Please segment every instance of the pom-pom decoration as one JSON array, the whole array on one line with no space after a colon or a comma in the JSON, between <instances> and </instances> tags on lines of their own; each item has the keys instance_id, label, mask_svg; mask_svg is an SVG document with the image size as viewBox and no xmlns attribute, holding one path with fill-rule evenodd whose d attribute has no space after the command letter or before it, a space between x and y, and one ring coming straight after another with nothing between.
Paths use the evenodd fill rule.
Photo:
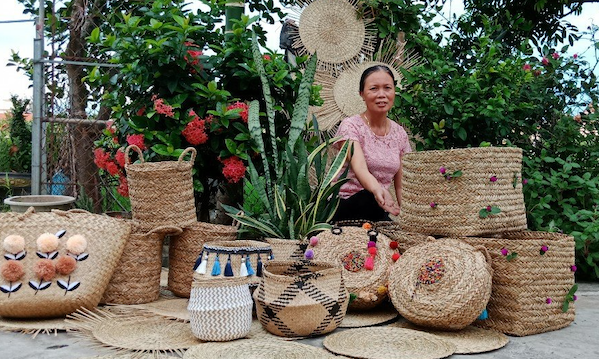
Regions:
<instances>
[{"instance_id":1,"label":"pom-pom decoration","mask_svg":"<svg viewBox=\"0 0 599 359\"><path fill-rule=\"evenodd\" d=\"M54 264L51 260L47 259L40 259L35 263L34 267L34 271L37 277L42 281L50 281L55 278L56 273L56 269Z\"/></svg>"},{"instance_id":2,"label":"pom-pom decoration","mask_svg":"<svg viewBox=\"0 0 599 359\"><path fill-rule=\"evenodd\" d=\"M372 247L368 248L368 253L372 256L376 256L377 254L377 248L375 247Z\"/></svg>"},{"instance_id":3,"label":"pom-pom decoration","mask_svg":"<svg viewBox=\"0 0 599 359\"><path fill-rule=\"evenodd\" d=\"M21 252L24 251L25 247L25 241L23 237L19 235L9 235L4 239L3 243L3 247L5 251L11 254L16 254Z\"/></svg>"},{"instance_id":4,"label":"pom-pom decoration","mask_svg":"<svg viewBox=\"0 0 599 359\"><path fill-rule=\"evenodd\" d=\"M87 241L85 237L81 235L73 235L68 239L66 243L66 247L68 251L69 252L76 255L80 255L85 252L85 251L87 247Z\"/></svg>"},{"instance_id":5,"label":"pom-pom decoration","mask_svg":"<svg viewBox=\"0 0 599 359\"><path fill-rule=\"evenodd\" d=\"M42 253L50 253L56 251L58 247L59 239L56 235L49 233L43 233L36 240L38 251Z\"/></svg>"},{"instance_id":6,"label":"pom-pom decoration","mask_svg":"<svg viewBox=\"0 0 599 359\"><path fill-rule=\"evenodd\" d=\"M547 298L546 301L547 304L551 304L552 303L552 299L551 298Z\"/></svg>"},{"instance_id":7,"label":"pom-pom decoration","mask_svg":"<svg viewBox=\"0 0 599 359\"><path fill-rule=\"evenodd\" d=\"M310 239L310 246L314 247L315 246L317 245L319 240L318 237L314 236L313 235Z\"/></svg>"},{"instance_id":8,"label":"pom-pom decoration","mask_svg":"<svg viewBox=\"0 0 599 359\"><path fill-rule=\"evenodd\" d=\"M393 249L394 250L398 248L398 242L396 241L391 241L389 245L391 249Z\"/></svg>"},{"instance_id":9,"label":"pom-pom decoration","mask_svg":"<svg viewBox=\"0 0 599 359\"><path fill-rule=\"evenodd\" d=\"M372 241L369 241L367 247L368 248L376 247L376 242Z\"/></svg>"},{"instance_id":10,"label":"pom-pom decoration","mask_svg":"<svg viewBox=\"0 0 599 359\"><path fill-rule=\"evenodd\" d=\"M368 230L372 229L372 224L368 223L370 222L365 222L362 226L363 229Z\"/></svg>"},{"instance_id":11,"label":"pom-pom decoration","mask_svg":"<svg viewBox=\"0 0 599 359\"><path fill-rule=\"evenodd\" d=\"M399 253L394 253L392 256L392 260L395 262L401 257Z\"/></svg>"},{"instance_id":12,"label":"pom-pom decoration","mask_svg":"<svg viewBox=\"0 0 599 359\"><path fill-rule=\"evenodd\" d=\"M19 280L23 277L25 273L23 267L22 263L15 260L9 260L4 262L0 268L0 272L5 280L9 282L15 282Z\"/></svg>"},{"instance_id":13,"label":"pom-pom decoration","mask_svg":"<svg viewBox=\"0 0 599 359\"><path fill-rule=\"evenodd\" d=\"M57 260L55 265L56 273L60 275L70 275L76 268L77 262L73 257L67 256L60 256Z\"/></svg>"},{"instance_id":14,"label":"pom-pom decoration","mask_svg":"<svg viewBox=\"0 0 599 359\"><path fill-rule=\"evenodd\" d=\"M305 255L304 253L306 259L311 260L314 258L314 251L312 249L308 249L307 251L306 249Z\"/></svg>"}]
</instances>

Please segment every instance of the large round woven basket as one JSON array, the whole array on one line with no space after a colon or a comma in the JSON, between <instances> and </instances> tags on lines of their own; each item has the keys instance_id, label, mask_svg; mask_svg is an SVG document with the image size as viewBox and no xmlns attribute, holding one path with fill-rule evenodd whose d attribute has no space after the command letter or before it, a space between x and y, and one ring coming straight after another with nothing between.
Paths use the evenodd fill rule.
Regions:
<instances>
[{"instance_id":1,"label":"large round woven basket","mask_svg":"<svg viewBox=\"0 0 599 359\"><path fill-rule=\"evenodd\" d=\"M314 260L326 262L342 268L345 284L353 299L349 306L349 310L367 310L375 307L387 297L387 285L389 270L393 261L393 255L397 251L390 246L391 241L388 237L375 231L359 227L333 227L332 230L320 232L317 236L317 243L312 242L306 251L312 251ZM369 243L374 239L376 243L377 254L373 257L369 252ZM372 256L373 265L371 270L367 264Z\"/></svg>"},{"instance_id":2,"label":"large round woven basket","mask_svg":"<svg viewBox=\"0 0 599 359\"><path fill-rule=\"evenodd\" d=\"M340 268L328 263L315 261L272 261L265 265L263 278L253 295L256 305L257 316L264 328L273 334L285 337L302 337L326 334L336 329L342 321L346 312L349 298L349 294L345 287Z\"/></svg>"},{"instance_id":3,"label":"large round woven basket","mask_svg":"<svg viewBox=\"0 0 599 359\"><path fill-rule=\"evenodd\" d=\"M164 237L168 234L179 234L183 231L179 227L167 226L160 226L148 232L133 221L132 231L127 241L118 265L114 272L102 298L102 303L119 304L140 304L152 302L158 299L160 292L160 277L162 269L162 245Z\"/></svg>"},{"instance_id":4,"label":"large round woven basket","mask_svg":"<svg viewBox=\"0 0 599 359\"><path fill-rule=\"evenodd\" d=\"M574 287L575 255L575 242L572 236L556 233L525 231L505 234L500 238L489 238L465 237L460 239L470 244L486 246L493 260L492 266L494 270L492 292L488 306L488 319L475 322L477 326L494 329L510 335L525 336L555 330L568 326L575 318L575 303L567 295ZM564 302L568 302L568 309L563 312Z\"/></svg>"},{"instance_id":5,"label":"large round woven basket","mask_svg":"<svg viewBox=\"0 0 599 359\"><path fill-rule=\"evenodd\" d=\"M527 228L521 177L522 159L522 150L518 148L495 147L444 150L407 153L402 160L403 168L400 223L403 229L430 235L471 236L486 234L495 234L511 231L525 230Z\"/></svg>"},{"instance_id":6,"label":"large round woven basket","mask_svg":"<svg viewBox=\"0 0 599 359\"><path fill-rule=\"evenodd\" d=\"M424 235L419 233L407 232L401 229L401 225L396 222L383 222L381 223L376 223L375 226L376 230L390 238L391 240L396 242L398 251L402 254L408 249L413 246L429 242L434 242L435 238L431 236Z\"/></svg>"},{"instance_id":7,"label":"large round woven basket","mask_svg":"<svg viewBox=\"0 0 599 359\"><path fill-rule=\"evenodd\" d=\"M171 237L169 245L169 262L168 289L178 296L189 298L190 294L193 277L193 268L196 261L202 250L204 243L216 241L233 241L237 236L237 227L203 222L197 222L185 228L182 233Z\"/></svg>"},{"instance_id":8,"label":"large round woven basket","mask_svg":"<svg viewBox=\"0 0 599 359\"><path fill-rule=\"evenodd\" d=\"M485 308L491 294L492 277L491 260L484 247L475 248L459 240L447 239L412 247L406 251L391 269L389 285L389 294L395 307L404 318L418 325L448 330L459 330L474 322Z\"/></svg>"},{"instance_id":9,"label":"large round woven basket","mask_svg":"<svg viewBox=\"0 0 599 359\"><path fill-rule=\"evenodd\" d=\"M193 224L197 221L192 174L192 169L196 154L195 148L189 147L180 155L178 161L144 162L143 155L138 146L130 145L125 149L126 171L133 218L148 230L165 225L177 226L183 228ZM129 153L132 149L138 153L140 163L130 163ZM182 160L187 154L191 154L191 159L187 161Z\"/></svg>"}]
</instances>

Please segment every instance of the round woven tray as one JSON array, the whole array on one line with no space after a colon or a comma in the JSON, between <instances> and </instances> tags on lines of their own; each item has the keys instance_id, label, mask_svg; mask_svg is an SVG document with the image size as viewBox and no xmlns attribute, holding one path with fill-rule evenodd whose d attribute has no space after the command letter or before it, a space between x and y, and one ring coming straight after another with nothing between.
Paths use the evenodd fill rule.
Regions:
<instances>
[{"instance_id":1,"label":"round woven tray","mask_svg":"<svg viewBox=\"0 0 599 359\"><path fill-rule=\"evenodd\" d=\"M374 327L372 328L365 328L351 329L329 335L322 341L325 348L334 353L358 358L381 359L434 359L443 358L452 355L455 351L455 345L431 334L408 329L388 327Z\"/></svg>"},{"instance_id":2,"label":"round woven tray","mask_svg":"<svg viewBox=\"0 0 599 359\"><path fill-rule=\"evenodd\" d=\"M509 342L509 338L504 334L496 331L479 328L473 326L469 326L459 331L437 331L417 326L408 322L402 321L388 325L391 327L395 327L423 331L440 337L452 343L456 346L455 354L470 354L486 352L498 349L503 347Z\"/></svg>"},{"instance_id":3,"label":"round woven tray","mask_svg":"<svg viewBox=\"0 0 599 359\"><path fill-rule=\"evenodd\" d=\"M184 359L212 359L216 358L227 359L250 358L273 359L307 359L334 358L334 356L322 349L309 345L286 341L279 341L259 339L248 339L221 343L205 343L189 348L183 356Z\"/></svg>"},{"instance_id":4,"label":"round woven tray","mask_svg":"<svg viewBox=\"0 0 599 359\"><path fill-rule=\"evenodd\" d=\"M442 329L459 330L474 322L486 306L491 294L492 278L491 259L485 248L481 246L475 248L459 240L446 239L411 247L394 265L390 272L389 294L395 307L403 317L414 323L424 326Z\"/></svg>"},{"instance_id":5,"label":"round woven tray","mask_svg":"<svg viewBox=\"0 0 599 359\"><path fill-rule=\"evenodd\" d=\"M66 322L64 318L46 319L13 319L0 317L0 331L19 332L32 335L34 339L39 334L55 334L59 331L66 331L72 327Z\"/></svg>"},{"instance_id":6,"label":"round woven tray","mask_svg":"<svg viewBox=\"0 0 599 359\"><path fill-rule=\"evenodd\" d=\"M398 312L390 305L388 306L382 306L371 311L356 312L356 311L346 313L346 315L341 323L339 327L346 328L351 328L366 327L376 325L390 321L398 317Z\"/></svg>"}]
</instances>

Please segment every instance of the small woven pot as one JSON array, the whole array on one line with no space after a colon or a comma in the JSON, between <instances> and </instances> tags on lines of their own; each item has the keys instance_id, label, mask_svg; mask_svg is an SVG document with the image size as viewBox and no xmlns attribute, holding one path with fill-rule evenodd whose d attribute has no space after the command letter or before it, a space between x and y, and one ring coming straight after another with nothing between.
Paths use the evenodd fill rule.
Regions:
<instances>
[{"instance_id":1,"label":"small woven pot","mask_svg":"<svg viewBox=\"0 0 599 359\"><path fill-rule=\"evenodd\" d=\"M252 311L253 303L248 284L248 277L236 277L222 278L215 280L209 280L205 277L195 275L188 307L192 331L197 338L204 341L227 341L245 337L250 331L252 320Z\"/></svg>"},{"instance_id":2,"label":"small woven pot","mask_svg":"<svg viewBox=\"0 0 599 359\"><path fill-rule=\"evenodd\" d=\"M162 267L162 245L164 237L169 234L179 234L183 231L179 227L167 226L158 227L148 232L144 230L137 224L133 223L131 233L127 241L120 260L102 297L102 303L119 304L140 304L152 302L158 299L160 292L160 278Z\"/></svg>"},{"instance_id":3,"label":"small woven pot","mask_svg":"<svg viewBox=\"0 0 599 359\"><path fill-rule=\"evenodd\" d=\"M263 278L253 295L256 305L257 317L265 329L275 335L286 337L299 337L314 336L328 333L336 329L342 321L347 309L349 294L345 287L341 273L341 269L325 262L293 261L272 261L265 265Z\"/></svg>"},{"instance_id":4,"label":"small woven pot","mask_svg":"<svg viewBox=\"0 0 599 359\"><path fill-rule=\"evenodd\" d=\"M150 163L144 161L142 151L136 145L129 145L125 151L125 164L133 219L138 222L147 230L166 225L175 226L184 228L197 222L192 173L192 169L197 151L192 147L187 148L179 157L178 161L166 161ZM140 163L130 163L129 151L134 150L138 154ZM184 161L183 158L190 153L192 158L188 161Z\"/></svg>"},{"instance_id":5,"label":"small woven pot","mask_svg":"<svg viewBox=\"0 0 599 359\"><path fill-rule=\"evenodd\" d=\"M418 325L446 330L459 330L474 322L484 310L491 295L492 273L490 256L482 245L476 248L458 240L447 239L412 247L393 265L390 273L389 294L395 307L404 318Z\"/></svg>"},{"instance_id":6,"label":"small woven pot","mask_svg":"<svg viewBox=\"0 0 599 359\"><path fill-rule=\"evenodd\" d=\"M237 236L237 227L224 225L201 222L195 222L194 224L184 229L182 233L171 237L169 245L169 264L168 289L178 296L182 297L189 298L193 276L193 268L196 261L201 252L204 243L215 241L233 241Z\"/></svg>"},{"instance_id":7,"label":"small woven pot","mask_svg":"<svg viewBox=\"0 0 599 359\"><path fill-rule=\"evenodd\" d=\"M386 236L370 229L359 227L333 227L332 230L320 232L317 236L317 241L311 241L306 252L309 259L311 254L315 260L322 261L341 268L346 286L354 298L349 305L349 310L367 310L375 307L387 298L387 291L388 273L395 256L399 256L396 249L391 248L391 240ZM376 255L371 255L369 251L371 251L369 242L376 242Z\"/></svg>"},{"instance_id":8,"label":"small woven pot","mask_svg":"<svg viewBox=\"0 0 599 359\"><path fill-rule=\"evenodd\" d=\"M469 237L460 239L472 245L481 245L487 248L493 260L493 285L491 297L487 307L488 319L474 322L478 326L493 329L510 335L525 336L560 329L572 323L575 317L575 303L568 300L567 294L574 287L575 243L573 236L556 233L526 231L505 234L500 238L483 238ZM568 301L568 308L564 313L563 309L565 301Z\"/></svg>"},{"instance_id":9,"label":"small woven pot","mask_svg":"<svg viewBox=\"0 0 599 359\"><path fill-rule=\"evenodd\" d=\"M265 241L271 246L273 255L273 259L278 260L299 260L303 259L305 250L307 245L306 241L276 238L265 238Z\"/></svg>"},{"instance_id":10,"label":"small woven pot","mask_svg":"<svg viewBox=\"0 0 599 359\"><path fill-rule=\"evenodd\" d=\"M405 155L402 160L403 171L401 201L402 208L399 222L404 230L430 235L465 236L476 236L484 234L497 234L509 231L525 230L527 226L522 187L522 150L518 148L495 147L412 152Z\"/></svg>"}]
</instances>

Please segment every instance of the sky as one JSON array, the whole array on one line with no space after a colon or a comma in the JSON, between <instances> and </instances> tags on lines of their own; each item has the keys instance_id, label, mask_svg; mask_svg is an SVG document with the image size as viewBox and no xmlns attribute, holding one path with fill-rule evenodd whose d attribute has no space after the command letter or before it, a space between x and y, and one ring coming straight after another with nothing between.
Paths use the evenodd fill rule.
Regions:
<instances>
[{"instance_id":1,"label":"sky","mask_svg":"<svg viewBox=\"0 0 599 359\"><path fill-rule=\"evenodd\" d=\"M32 91L28 77L21 72L17 72L14 66L5 66L11 57L11 51L18 52L21 57L33 57L33 41L35 34L33 22L11 23L2 23L2 21L17 20L25 20L29 19L28 15L22 15L23 7L17 0L2 0L2 9L0 16L0 113L10 108L10 96L15 94L21 97L32 98ZM595 19L595 24L599 24L599 3L584 4L584 9L581 15L567 18L581 30L586 29ZM267 46L272 50L278 50L279 38L281 27L279 23L273 25L262 23L269 36ZM591 44L587 41L579 41L574 47L569 49L566 56L571 56L576 53L584 56L584 52ZM458 15L464 11L460 0L446 3L445 13L449 14L454 13ZM592 56L591 52L587 51L587 55ZM593 58L587 58L590 62Z\"/></svg>"}]
</instances>

